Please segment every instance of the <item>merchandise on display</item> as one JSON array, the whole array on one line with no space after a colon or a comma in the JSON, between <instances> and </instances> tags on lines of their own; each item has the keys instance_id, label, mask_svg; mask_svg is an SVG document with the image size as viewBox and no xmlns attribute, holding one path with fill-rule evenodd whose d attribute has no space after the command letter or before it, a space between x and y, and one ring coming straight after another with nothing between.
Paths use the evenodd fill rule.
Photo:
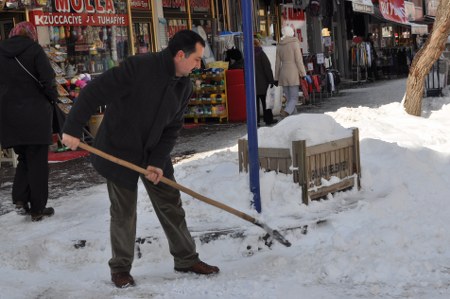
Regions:
<instances>
[{"instance_id":1,"label":"merchandise on display","mask_svg":"<svg viewBox=\"0 0 450 299\"><path fill-rule=\"evenodd\" d=\"M222 122L222 120L228 118L227 107L227 100L225 84L225 70L222 68L210 68L206 69L200 69L192 72L191 77L194 87L192 96L189 102L187 110L185 114L185 119L192 119L197 123L199 119L215 118Z\"/></svg>"}]
</instances>

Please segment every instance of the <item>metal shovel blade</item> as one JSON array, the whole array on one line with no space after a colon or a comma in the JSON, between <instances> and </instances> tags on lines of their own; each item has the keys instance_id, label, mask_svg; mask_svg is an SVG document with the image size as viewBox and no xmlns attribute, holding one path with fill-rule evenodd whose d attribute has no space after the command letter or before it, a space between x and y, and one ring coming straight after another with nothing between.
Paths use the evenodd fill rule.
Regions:
<instances>
[{"instance_id":1,"label":"metal shovel blade","mask_svg":"<svg viewBox=\"0 0 450 299\"><path fill-rule=\"evenodd\" d=\"M253 223L256 225L264 229L269 235L271 237L280 243L287 247L289 247L292 245L278 230L274 230L264 223L261 222L257 220Z\"/></svg>"}]
</instances>

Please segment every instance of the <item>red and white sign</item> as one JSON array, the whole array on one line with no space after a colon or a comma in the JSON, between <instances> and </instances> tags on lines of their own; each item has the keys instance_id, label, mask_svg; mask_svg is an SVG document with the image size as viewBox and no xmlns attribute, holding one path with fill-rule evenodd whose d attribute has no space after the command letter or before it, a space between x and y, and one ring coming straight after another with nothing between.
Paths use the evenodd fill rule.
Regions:
<instances>
[{"instance_id":1,"label":"red and white sign","mask_svg":"<svg viewBox=\"0 0 450 299\"><path fill-rule=\"evenodd\" d=\"M30 11L30 22L37 26L128 26L129 22L127 14L91 14L83 13L79 14L69 13L45 13L41 11Z\"/></svg>"},{"instance_id":2,"label":"red and white sign","mask_svg":"<svg viewBox=\"0 0 450 299\"><path fill-rule=\"evenodd\" d=\"M405 11L406 17L408 21L414 21L415 19L415 6L413 2L406 2L408 1L404 2L405 7Z\"/></svg>"},{"instance_id":3,"label":"red and white sign","mask_svg":"<svg viewBox=\"0 0 450 299\"><path fill-rule=\"evenodd\" d=\"M282 16L283 14L284 19L292 21L305 21L305 12L302 10L294 10L292 5L283 5Z\"/></svg>"},{"instance_id":4,"label":"red and white sign","mask_svg":"<svg viewBox=\"0 0 450 299\"><path fill-rule=\"evenodd\" d=\"M382 14L385 19L395 22L400 23L406 23L408 22L405 10L404 0L379 0L379 7Z\"/></svg>"},{"instance_id":5,"label":"red and white sign","mask_svg":"<svg viewBox=\"0 0 450 299\"><path fill-rule=\"evenodd\" d=\"M210 1L208 0L190 0L190 6L194 12L205 12L209 11L210 7Z\"/></svg>"},{"instance_id":6,"label":"red and white sign","mask_svg":"<svg viewBox=\"0 0 450 299\"><path fill-rule=\"evenodd\" d=\"M76 13L89 13L110 14L114 14L115 10L113 0L103 0L105 1L97 0L92 1L88 0L54 0L55 10L60 13L69 13L72 11Z\"/></svg>"},{"instance_id":7,"label":"red and white sign","mask_svg":"<svg viewBox=\"0 0 450 299\"><path fill-rule=\"evenodd\" d=\"M150 8L148 0L131 0L130 6L131 4L131 9L142 10L150 10Z\"/></svg>"}]
</instances>

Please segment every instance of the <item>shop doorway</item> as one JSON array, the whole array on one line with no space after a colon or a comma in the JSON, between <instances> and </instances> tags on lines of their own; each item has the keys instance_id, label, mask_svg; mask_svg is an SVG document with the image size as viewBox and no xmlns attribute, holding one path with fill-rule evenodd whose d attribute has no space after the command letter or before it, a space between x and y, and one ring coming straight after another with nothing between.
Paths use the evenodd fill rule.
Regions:
<instances>
[{"instance_id":1,"label":"shop doorway","mask_svg":"<svg viewBox=\"0 0 450 299\"><path fill-rule=\"evenodd\" d=\"M5 40L8 36L10 32L14 26L14 24L12 20L1 20L0 23L0 40Z\"/></svg>"},{"instance_id":2,"label":"shop doorway","mask_svg":"<svg viewBox=\"0 0 450 299\"><path fill-rule=\"evenodd\" d=\"M0 13L0 40L4 40L4 39L8 38L10 32L14 26L15 24L20 22L25 21L25 17L24 13L2 12L4 13Z\"/></svg>"}]
</instances>

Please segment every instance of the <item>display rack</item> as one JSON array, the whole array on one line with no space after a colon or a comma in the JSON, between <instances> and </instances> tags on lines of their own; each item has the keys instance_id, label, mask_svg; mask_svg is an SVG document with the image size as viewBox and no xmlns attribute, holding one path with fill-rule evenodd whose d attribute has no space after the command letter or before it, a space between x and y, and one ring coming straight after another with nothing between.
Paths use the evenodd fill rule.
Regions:
<instances>
[{"instance_id":1,"label":"display rack","mask_svg":"<svg viewBox=\"0 0 450 299\"><path fill-rule=\"evenodd\" d=\"M194 86L194 90L188 105L185 115L185 120L192 121L196 123L200 120L205 121L209 119L221 121L228 119L228 110L226 88L225 73L224 69L218 68L211 68L207 69L195 70L190 76Z\"/></svg>"},{"instance_id":2,"label":"display rack","mask_svg":"<svg viewBox=\"0 0 450 299\"><path fill-rule=\"evenodd\" d=\"M77 71L75 65L72 70L71 67L66 67L68 63L66 47L60 47L57 50L54 46L49 46L44 49L49 59L51 65L55 73L56 77L55 79L59 102L57 104L66 117L72 108L73 101L77 98L80 91L96 73L76 75ZM88 124L89 131L83 127L83 140L85 141L90 140L95 137L95 132L92 132L91 119ZM102 116L101 111L103 107L99 107L96 114L92 116L95 117Z\"/></svg>"}]
</instances>

